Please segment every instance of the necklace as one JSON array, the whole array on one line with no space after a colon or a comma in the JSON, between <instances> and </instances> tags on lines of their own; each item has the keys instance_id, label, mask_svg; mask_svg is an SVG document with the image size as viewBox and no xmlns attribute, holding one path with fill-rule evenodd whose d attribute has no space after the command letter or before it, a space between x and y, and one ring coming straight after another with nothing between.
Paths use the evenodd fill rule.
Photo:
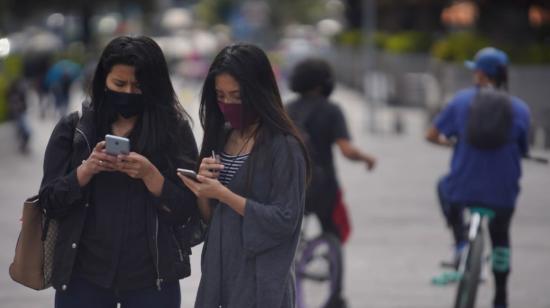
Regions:
<instances>
[{"instance_id":1,"label":"necklace","mask_svg":"<svg viewBox=\"0 0 550 308\"><path fill-rule=\"evenodd\" d=\"M224 170L229 173L229 171L235 164L237 160L237 159L241 158L241 154L244 150L248 144L250 140L251 140L253 135L252 135L246 139L244 143L239 150L236 155L230 155L227 153L226 153L228 157L232 157L232 158L228 163ZM227 182L226 185L232 180L233 177L232 176ZM232 175L234 176L237 173L235 172L236 173ZM228 175L227 173L226 178ZM246 154L249 155L251 154Z\"/></svg>"},{"instance_id":2,"label":"necklace","mask_svg":"<svg viewBox=\"0 0 550 308\"><path fill-rule=\"evenodd\" d=\"M238 138L240 139L244 139L244 143L243 144L240 148L236 155L239 156L244 150L249 143L249 141L253 138L254 134L251 134L245 138ZM236 139L238 137L233 137L233 139ZM228 153L226 152L226 154L230 154Z\"/></svg>"}]
</instances>

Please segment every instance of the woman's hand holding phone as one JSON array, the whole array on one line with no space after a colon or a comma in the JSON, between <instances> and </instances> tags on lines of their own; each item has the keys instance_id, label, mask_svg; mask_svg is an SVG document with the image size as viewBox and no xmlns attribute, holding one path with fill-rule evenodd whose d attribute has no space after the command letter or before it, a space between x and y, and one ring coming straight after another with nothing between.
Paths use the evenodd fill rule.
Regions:
<instances>
[{"instance_id":1,"label":"woman's hand holding phone","mask_svg":"<svg viewBox=\"0 0 550 308\"><path fill-rule=\"evenodd\" d=\"M196 177L192 176L186 172L178 172L178 175L184 184L199 198L211 198L218 199L223 190L226 189L218 180L219 175L219 171L223 169L224 167L214 153L213 153L212 157L206 157L202 159L197 176Z\"/></svg>"},{"instance_id":2,"label":"woman's hand holding phone","mask_svg":"<svg viewBox=\"0 0 550 308\"><path fill-rule=\"evenodd\" d=\"M155 166L145 157L135 152L131 152L128 154L119 154L116 158L116 169L121 172L122 172L135 179L144 179L157 171Z\"/></svg>"},{"instance_id":3,"label":"woman's hand holding phone","mask_svg":"<svg viewBox=\"0 0 550 308\"><path fill-rule=\"evenodd\" d=\"M202 160L199 169L199 173L196 177L196 180L192 179L180 172L177 173L184 184L196 195L199 200L199 208L203 217L207 220L209 220L211 216L211 210L208 205L208 202L202 202L208 199L215 199L227 205L237 212L240 215L244 216L246 201L244 197L234 193L228 188L218 181L219 173L224 167L214 153L213 153L212 157L207 157Z\"/></svg>"},{"instance_id":4,"label":"woman's hand holding phone","mask_svg":"<svg viewBox=\"0 0 550 308\"><path fill-rule=\"evenodd\" d=\"M178 172L178 176L187 187L199 198L216 199L220 200L222 196L228 189L223 185L216 179L211 178L200 175L201 174L197 175L197 179L195 180L182 173Z\"/></svg>"},{"instance_id":5,"label":"woman's hand holding phone","mask_svg":"<svg viewBox=\"0 0 550 308\"><path fill-rule=\"evenodd\" d=\"M132 178L142 180L149 191L157 197L161 195L164 182L164 177L153 163L150 162L149 159L142 155L135 152L131 152L128 154L119 154L116 158L116 170L126 174L127 175Z\"/></svg>"},{"instance_id":6,"label":"woman's hand holding phone","mask_svg":"<svg viewBox=\"0 0 550 308\"><path fill-rule=\"evenodd\" d=\"M105 141L100 141L102 142L97 143L89 157L77 168L77 177L80 187L85 186L91 179L94 175L100 172L105 171L116 171L116 157L107 154L105 150Z\"/></svg>"}]
</instances>

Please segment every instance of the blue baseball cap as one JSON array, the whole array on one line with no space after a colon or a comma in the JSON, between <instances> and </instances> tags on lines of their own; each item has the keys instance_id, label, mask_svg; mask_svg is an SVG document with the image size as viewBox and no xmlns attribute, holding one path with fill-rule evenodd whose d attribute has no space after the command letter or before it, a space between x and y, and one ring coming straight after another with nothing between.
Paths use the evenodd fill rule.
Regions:
<instances>
[{"instance_id":1,"label":"blue baseball cap","mask_svg":"<svg viewBox=\"0 0 550 308\"><path fill-rule=\"evenodd\" d=\"M491 77L495 76L497 74L499 66L508 66L508 57L506 53L501 50L497 49L493 47L487 47L478 51L475 56L473 61L465 61L465 66L472 70L479 70Z\"/></svg>"}]
</instances>

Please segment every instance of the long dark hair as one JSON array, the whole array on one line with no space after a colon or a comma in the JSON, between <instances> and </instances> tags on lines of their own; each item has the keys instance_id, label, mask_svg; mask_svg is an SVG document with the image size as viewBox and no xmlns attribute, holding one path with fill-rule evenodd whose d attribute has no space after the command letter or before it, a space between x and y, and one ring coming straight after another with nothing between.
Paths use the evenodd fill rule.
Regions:
<instances>
[{"instance_id":1,"label":"long dark hair","mask_svg":"<svg viewBox=\"0 0 550 308\"><path fill-rule=\"evenodd\" d=\"M167 64L161 49L152 39L144 36L133 37L122 36L112 40L105 48L101 56L94 75L90 93L91 101L94 112L98 139L102 141L104 134L111 132L111 126L117 118L116 111L105 101L106 79L113 66L121 64L135 67L135 76L145 100L145 111L139 118L130 136L133 150L157 162L168 160L169 164L174 157L175 146L179 141L182 123L191 119L180 105L170 80Z\"/></svg>"},{"instance_id":2,"label":"long dark hair","mask_svg":"<svg viewBox=\"0 0 550 308\"><path fill-rule=\"evenodd\" d=\"M240 95L243 106L243 120L255 115L258 117L258 125L254 133L255 141L253 152L268 148L266 146L274 135L280 134L293 136L299 143L306 158L308 179L310 166L306 148L298 133L297 129L285 111L273 71L270 63L265 53L259 48L250 44L239 43L225 47L218 53L210 67L202 90L199 114L204 133L200 157L209 156L212 150L220 151L225 141L226 133L224 126L224 118L217 104L217 97L215 87L215 77L224 73L233 77L238 83L240 87ZM269 157L269 152L264 155L251 155L252 159Z\"/></svg>"}]
</instances>

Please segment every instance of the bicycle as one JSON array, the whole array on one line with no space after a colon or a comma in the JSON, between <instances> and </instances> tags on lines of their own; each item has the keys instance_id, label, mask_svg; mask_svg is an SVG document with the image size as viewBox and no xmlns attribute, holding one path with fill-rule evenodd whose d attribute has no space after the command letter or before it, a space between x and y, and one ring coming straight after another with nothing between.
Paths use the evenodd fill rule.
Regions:
<instances>
[{"instance_id":1,"label":"bicycle","mask_svg":"<svg viewBox=\"0 0 550 308\"><path fill-rule=\"evenodd\" d=\"M456 308L470 308L474 307L479 284L482 280L482 271L491 258L490 256L484 256L485 242L485 236L488 232L488 223L495 215L494 211L484 207L477 207L472 204L469 208L470 215L468 231L467 244L462 251L458 259L458 264L444 263L443 266L448 267L456 267L455 271L446 273L432 279L432 283L436 285L446 285L457 281L458 283L454 306ZM524 159L542 164L548 164L548 159L541 157L525 156Z\"/></svg>"},{"instance_id":2,"label":"bicycle","mask_svg":"<svg viewBox=\"0 0 550 308\"><path fill-rule=\"evenodd\" d=\"M490 256L484 256L485 240L485 234L487 234L489 221L494 217L495 213L490 209L478 207L469 207L470 217L468 231L468 241L458 258L458 263L442 263L442 267L451 267L456 269L450 272L446 272L439 276L432 278L432 284L442 286L457 282L458 283L454 306L456 308L469 308L474 307L478 286L483 279L482 270L490 260Z\"/></svg>"},{"instance_id":3,"label":"bicycle","mask_svg":"<svg viewBox=\"0 0 550 308\"><path fill-rule=\"evenodd\" d=\"M311 218L312 214L306 214L304 217L304 222L295 260L296 288L296 303L298 308L315 307L321 307L326 308L335 306L344 307L346 304L341 302L340 294L342 289L343 271L343 260L340 240L334 235L328 232L324 232L316 236L308 237L305 231ZM328 294L325 296L319 296L319 294Z\"/></svg>"},{"instance_id":4,"label":"bicycle","mask_svg":"<svg viewBox=\"0 0 550 308\"><path fill-rule=\"evenodd\" d=\"M462 253L457 271L459 280L455 301L455 308L469 308L474 307L482 268L485 239L484 235L488 229L488 222L495 216L495 212L489 209L480 207L470 207L471 216L468 231L468 243ZM524 159L543 164L548 164L548 159L543 157L527 156Z\"/></svg>"},{"instance_id":5,"label":"bicycle","mask_svg":"<svg viewBox=\"0 0 550 308\"><path fill-rule=\"evenodd\" d=\"M455 301L454 308L469 308L474 307L482 269L484 247L485 247L485 235L488 229L488 224L495 214L493 210L479 207L470 207L471 214L468 231L468 243L462 252L459 263L457 273L459 281Z\"/></svg>"}]
</instances>

